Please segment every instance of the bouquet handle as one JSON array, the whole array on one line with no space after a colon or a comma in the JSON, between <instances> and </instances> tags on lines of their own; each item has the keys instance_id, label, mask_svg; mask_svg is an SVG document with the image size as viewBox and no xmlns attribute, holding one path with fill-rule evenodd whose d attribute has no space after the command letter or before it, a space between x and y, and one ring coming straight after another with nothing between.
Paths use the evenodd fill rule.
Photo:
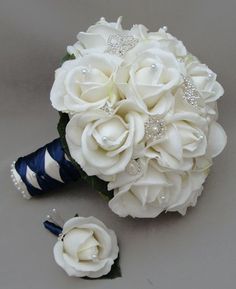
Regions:
<instances>
[{"instance_id":1,"label":"bouquet handle","mask_svg":"<svg viewBox=\"0 0 236 289\"><path fill-rule=\"evenodd\" d=\"M67 157L63 148L60 138L58 138L45 145L34 152L23 157L18 158L16 162L11 165L11 177L14 184L17 188L22 194L24 198L28 199L34 196L39 196L46 192L53 190L59 187L64 184L74 181L78 180L80 178L80 174L76 167L72 163Z\"/></svg>"}]
</instances>

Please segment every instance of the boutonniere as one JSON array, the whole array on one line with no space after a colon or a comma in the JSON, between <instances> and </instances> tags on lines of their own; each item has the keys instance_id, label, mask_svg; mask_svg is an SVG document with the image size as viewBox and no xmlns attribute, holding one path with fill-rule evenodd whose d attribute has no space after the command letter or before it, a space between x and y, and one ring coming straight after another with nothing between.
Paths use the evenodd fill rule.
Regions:
<instances>
[{"instance_id":1,"label":"boutonniere","mask_svg":"<svg viewBox=\"0 0 236 289\"><path fill-rule=\"evenodd\" d=\"M55 262L70 276L92 278L105 278L110 279L120 277L121 273L119 265L119 249L116 235L114 231L106 227L104 223L93 216L87 217L76 216L68 220L63 225L62 220L54 208L44 223L45 228L58 237L58 239L53 250Z\"/></svg>"}]
</instances>

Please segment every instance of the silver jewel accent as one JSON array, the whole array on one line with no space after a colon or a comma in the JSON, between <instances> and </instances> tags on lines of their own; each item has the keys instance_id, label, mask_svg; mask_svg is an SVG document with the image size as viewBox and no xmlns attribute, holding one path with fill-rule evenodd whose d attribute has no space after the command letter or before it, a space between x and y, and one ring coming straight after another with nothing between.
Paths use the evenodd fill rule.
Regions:
<instances>
[{"instance_id":1,"label":"silver jewel accent","mask_svg":"<svg viewBox=\"0 0 236 289\"><path fill-rule=\"evenodd\" d=\"M147 122L145 122L145 137L147 141L151 141L152 142L158 140L164 136L166 131L166 122L162 119L158 119L158 117L154 116L150 116Z\"/></svg>"},{"instance_id":2,"label":"silver jewel accent","mask_svg":"<svg viewBox=\"0 0 236 289\"><path fill-rule=\"evenodd\" d=\"M127 166L126 169L125 169L128 174L134 176L141 173L142 171L142 166L140 160L136 160L134 159L130 161Z\"/></svg>"},{"instance_id":3,"label":"silver jewel accent","mask_svg":"<svg viewBox=\"0 0 236 289\"><path fill-rule=\"evenodd\" d=\"M139 40L132 35L126 34L111 34L108 39L107 42L107 47L106 52L110 54L114 54L120 57L123 57L126 53L137 45L138 41Z\"/></svg>"},{"instance_id":4,"label":"silver jewel accent","mask_svg":"<svg viewBox=\"0 0 236 289\"><path fill-rule=\"evenodd\" d=\"M177 60L179 63L184 63L185 61L184 57L178 57Z\"/></svg>"},{"instance_id":5,"label":"silver jewel accent","mask_svg":"<svg viewBox=\"0 0 236 289\"><path fill-rule=\"evenodd\" d=\"M100 109L109 115L109 116L113 114L114 110L112 107L112 105L108 102L106 102Z\"/></svg>"},{"instance_id":6,"label":"silver jewel accent","mask_svg":"<svg viewBox=\"0 0 236 289\"><path fill-rule=\"evenodd\" d=\"M183 97L186 102L191 105L195 107L195 108L199 108L199 102L201 98L201 96L197 89L193 83L191 77L187 76L183 76L184 84L183 82L184 90L183 88L184 92Z\"/></svg>"}]
</instances>

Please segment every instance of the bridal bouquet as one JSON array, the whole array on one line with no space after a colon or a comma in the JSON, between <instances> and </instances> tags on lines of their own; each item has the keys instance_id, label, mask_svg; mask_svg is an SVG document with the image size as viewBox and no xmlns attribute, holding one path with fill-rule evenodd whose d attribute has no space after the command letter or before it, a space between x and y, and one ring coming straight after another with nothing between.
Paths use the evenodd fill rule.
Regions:
<instances>
[{"instance_id":1,"label":"bridal bouquet","mask_svg":"<svg viewBox=\"0 0 236 289\"><path fill-rule=\"evenodd\" d=\"M61 66L55 71L55 79L50 96L52 105L60 114L58 129L60 138L41 148L37 151L27 156L19 158L12 166L12 175L13 181L26 198L40 194L70 181L82 178L109 199L109 206L113 212L122 217L130 216L144 218L155 218L163 211L177 211L184 215L188 206L194 206L203 189L203 185L212 164L212 159L222 151L226 143L226 134L218 122L217 100L223 95L223 88L216 80L216 74L189 52L188 52L183 43L167 32L167 27L160 28L157 32L149 32L144 25L135 25L129 30L123 30L120 17L116 23L109 23L102 17L96 24L88 28L87 32L80 32L77 37L78 41L72 46L68 46L66 55Z\"/></svg>"}]
</instances>

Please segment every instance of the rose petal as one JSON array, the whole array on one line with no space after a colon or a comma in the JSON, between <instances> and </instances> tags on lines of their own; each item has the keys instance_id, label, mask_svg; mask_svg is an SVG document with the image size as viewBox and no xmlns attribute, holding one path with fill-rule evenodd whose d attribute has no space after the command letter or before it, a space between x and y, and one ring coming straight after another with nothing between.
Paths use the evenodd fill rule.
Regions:
<instances>
[{"instance_id":1,"label":"rose petal","mask_svg":"<svg viewBox=\"0 0 236 289\"><path fill-rule=\"evenodd\" d=\"M220 126L217 122L213 121L210 125L209 127L208 140L207 154L213 158L220 154L223 150L227 142L227 137L224 130L221 125Z\"/></svg>"},{"instance_id":2,"label":"rose petal","mask_svg":"<svg viewBox=\"0 0 236 289\"><path fill-rule=\"evenodd\" d=\"M91 230L75 228L66 233L63 239L64 249L74 260L78 260L78 253L81 249L82 246L92 237L93 233Z\"/></svg>"}]
</instances>

